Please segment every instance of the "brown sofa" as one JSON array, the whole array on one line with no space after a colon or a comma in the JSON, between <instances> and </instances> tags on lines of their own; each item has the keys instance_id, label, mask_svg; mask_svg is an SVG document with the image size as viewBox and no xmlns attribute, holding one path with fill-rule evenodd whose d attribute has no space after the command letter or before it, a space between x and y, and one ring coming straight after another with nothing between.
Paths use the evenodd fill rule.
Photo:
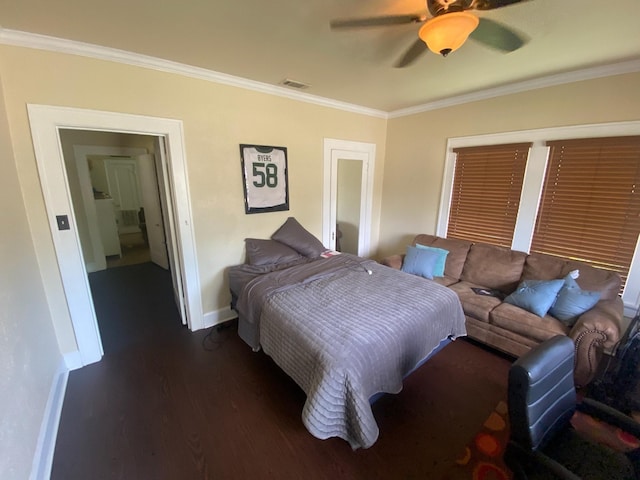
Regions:
<instances>
[{"instance_id":1,"label":"brown sofa","mask_svg":"<svg viewBox=\"0 0 640 480\"><path fill-rule=\"evenodd\" d=\"M594 377L602 350L613 347L620 338L623 316L623 304L619 294L622 279L615 273L595 268L583 263L542 254L530 254L487 244L420 234L415 237L413 245L417 244L445 249L448 253L443 277L434 277L435 281L452 289L458 294L465 313L467 332L470 337L499 350L518 357L548 338L560 334L566 335L574 340L576 352L575 378L577 385L584 386ZM563 279L572 270L579 270L580 275L577 282L582 289L601 292L601 297L597 304L580 316L571 328L549 314L541 317L494 296L478 295L472 288L482 288L495 290L507 295L513 292L521 281ZM404 253L384 258L381 263L400 270L404 259Z\"/></svg>"}]
</instances>

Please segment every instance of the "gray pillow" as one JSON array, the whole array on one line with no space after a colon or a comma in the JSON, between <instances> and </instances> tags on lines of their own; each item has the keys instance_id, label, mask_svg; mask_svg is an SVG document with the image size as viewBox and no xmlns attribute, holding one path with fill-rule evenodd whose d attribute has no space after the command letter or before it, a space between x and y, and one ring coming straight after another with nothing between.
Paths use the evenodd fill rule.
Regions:
<instances>
[{"instance_id":1,"label":"gray pillow","mask_svg":"<svg viewBox=\"0 0 640 480\"><path fill-rule=\"evenodd\" d=\"M303 227L300 224L295 218L289 217L286 221L270 238L282 243L292 248L302 255L311 258L317 258L327 250L320 241Z\"/></svg>"},{"instance_id":2,"label":"gray pillow","mask_svg":"<svg viewBox=\"0 0 640 480\"><path fill-rule=\"evenodd\" d=\"M284 244L274 240L269 240L246 238L245 243L247 256L249 265L261 265L287 263L303 258L298 252Z\"/></svg>"}]
</instances>

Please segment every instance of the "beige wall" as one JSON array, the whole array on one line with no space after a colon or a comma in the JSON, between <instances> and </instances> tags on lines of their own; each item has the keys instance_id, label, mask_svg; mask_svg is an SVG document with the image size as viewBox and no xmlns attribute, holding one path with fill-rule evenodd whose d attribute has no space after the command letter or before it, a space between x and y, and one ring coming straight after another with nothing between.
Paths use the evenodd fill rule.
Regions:
<instances>
[{"instance_id":1,"label":"beige wall","mask_svg":"<svg viewBox=\"0 0 640 480\"><path fill-rule=\"evenodd\" d=\"M29 477L34 454L47 399L56 371L62 360L53 328L26 213L12 149L10 132L5 111L5 98L2 87L2 77L0 73L0 192L2 192L3 206L0 210L0 222L3 226L0 244L0 263L2 267L0 280L0 479L20 479Z\"/></svg>"},{"instance_id":2,"label":"beige wall","mask_svg":"<svg viewBox=\"0 0 640 480\"><path fill-rule=\"evenodd\" d=\"M228 307L230 298L225 277L225 268L244 260L244 237L268 238L289 216L294 216L317 237L322 235L323 137L375 143L377 151L373 214L373 249L377 244L385 150L386 120L341 111L196 79L93 59L2 45L0 49L0 71L4 77L7 102L6 108L13 141L20 184L24 191L27 214L32 227L36 250L41 261L42 273L52 305L52 316L62 352L67 353L76 349L68 311L63 303L64 297L46 216L31 139L26 108L28 103L66 106L179 119L183 122L188 173L204 312L211 312ZM290 211L245 216L239 152L239 143L252 143L287 147L289 160Z\"/></svg>"},{"instance_id":3,"label":"beige wall","mask_svg":"<svg viewBox=\"0 0 640 480\"><path fill-rule=\"evenodd\" d=\"M554 127L636 120L640 120L640 72L540 89L389 120L385 163L379 250L378 255L383 256L404 251L408 242L418 233L435 233L441 191L447 139L456 137Z\"/></svg>"}]
</instances>

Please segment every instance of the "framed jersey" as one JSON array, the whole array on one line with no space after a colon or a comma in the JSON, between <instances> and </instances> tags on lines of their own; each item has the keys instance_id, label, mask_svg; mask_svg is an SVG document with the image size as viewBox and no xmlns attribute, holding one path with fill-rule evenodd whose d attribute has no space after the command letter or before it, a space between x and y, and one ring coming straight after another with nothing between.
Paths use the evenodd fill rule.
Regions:
<instances>
[{"instance_id":1,"label":"framed jersey","mask_svg":"<svg viewBox=\"0 0 640 480\"><path fill-rule=\"evenodd\" d=\"M289 199L287 161L287 147L264 146L245 144L240 144L240 148L243 176L243 182L246 214L261 213L275 211L284 211L289 210Z\"/></svg>"}]
</instances>

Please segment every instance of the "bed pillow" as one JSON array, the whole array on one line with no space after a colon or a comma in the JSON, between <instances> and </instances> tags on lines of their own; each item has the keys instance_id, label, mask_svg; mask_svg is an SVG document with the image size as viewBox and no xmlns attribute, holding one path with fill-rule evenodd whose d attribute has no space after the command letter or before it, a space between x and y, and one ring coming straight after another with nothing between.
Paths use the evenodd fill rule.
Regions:
<instances>
[{"instance_id":1,"label":"bed pillow","mask_svg":"<svg viewBox=\"0 0 640 480\"><path fill-rule=\"evenodd\" d=\"M428 279L433 279L435 266L438 260L439 254L429 249L423 249L416 247L408 246L401 270L404 272L421 276Z\"/></svg>"},{"instance_id":2,"label":"bed pillow","mask_svg":"<svg viewBox=\"0 0 640 480\"><path fill-rule=\"evenodd\" d=\"M434 264L433 275L435 277L440 277L444 276L445 265L447 256L449 251L444 249L422 245L416 243L415 247L421 249L430 250L436 253L437 257L435 265Z\"/></svg>"},{"instance_id":3,"label":"bed pillow","mask_svg":"<svg viewBox=\"0 0 640 480\"><path fill-rule=\"evenodd\" d=\"M306 257L313 258L317 258L327 250L319 240L309 232L293 217L289 217L286 221L270 238L282 243L290 247Z\"/></svg>"},{"instance_id":4,"label":"bed pillow","mask_svg":"<svg viewBox=\"0 0 640 480\"><path fill-rule=\"evenodd\" d=\"M249 265L262 265L288 263L303 258L298 252L284 244L274 240L269 240L246 238L245 243L247 256Z\"/></svg>"},{"instance_id":5,"label":"bed pillow","mask_svg":"<svg viewBox=\"0 0 640 480\"><path fill-rule=\"evenodd\" d=\"M582 290L576 281L577 276L573 271L565 277L563 286L559 292L558 296L549 313L569 327L573 326L578 316L592 308L601 299L601 292Z\"/></svg>"},{"instance_id":6,"label":"bed pillow","mask_svg":"<svg viewBox=\"0 0 640 480\"><path fill-rule=\"evenodd\" d=\"M564 279L558 279L549 281L537 280L528 280L521 282L513 293L506 297L504 301L524 309L540 317L544 317L556 300L558 293L564 284Z\"/></svg>"}]
</instances>

